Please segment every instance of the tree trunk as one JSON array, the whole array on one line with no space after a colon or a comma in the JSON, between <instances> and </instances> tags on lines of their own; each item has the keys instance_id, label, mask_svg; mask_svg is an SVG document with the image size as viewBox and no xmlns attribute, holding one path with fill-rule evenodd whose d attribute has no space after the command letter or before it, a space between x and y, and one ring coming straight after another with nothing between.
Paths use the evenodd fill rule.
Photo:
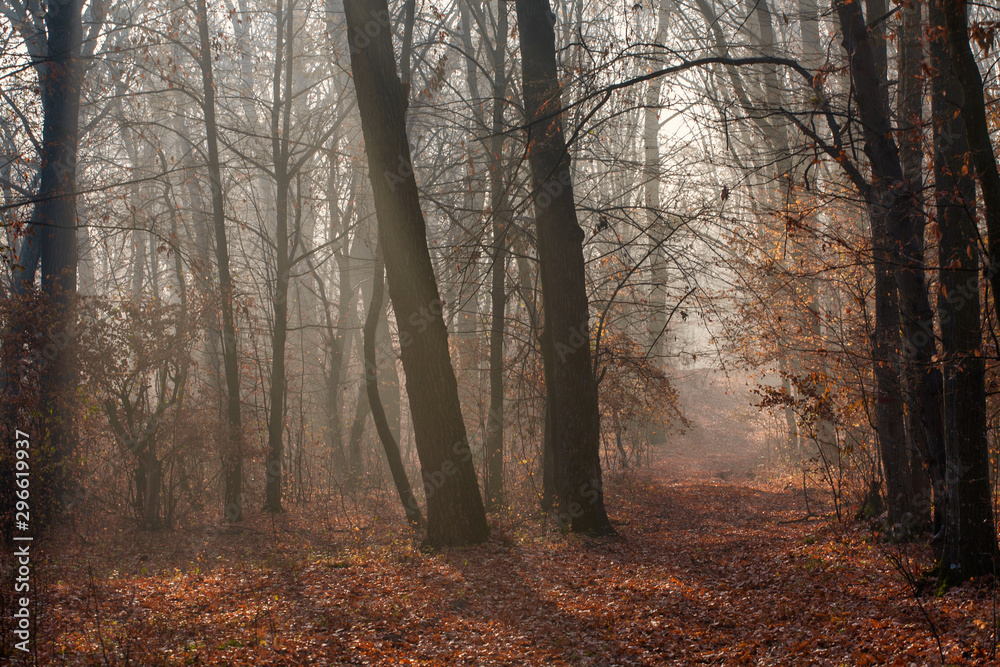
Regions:
<instances>
[{"instance_id":1,"label":"tree trunk","mask_svg":"<svg viewBox=\"0 0 1000 667\"><path fill-rule=\"evenodd\" d=\"M213 226L215 235L215 248L221 301L223 358L227 388L226 414L228 431L222 454L224 485L224 520L228 522L242 521L242 488L243 440L241 414L239 369L237 351L237 342L233 312L233 288L229 265L228 243L226 237L224 199L218 143L218 127L215 114L215 85L213 80L212 49L209 34L206 0L197 0L196 8L200 42L199 64L202 72L203 96L202 104L206 129L206 142L208 150L208 168L211 193Z\"/></svg>"},{"instance_id":2,"label":"tree trunk","mask_svg":"<svg viewBox=\"0 0 1000 667\"><path fill-rule=\"evenodd\" d=\"M983 79L973 53L967 22L967 0L941 0L944 14L953 71L961 87L961 99L955 101L961 111L961 117L965 123L972 160L982 193L988 234L989 280L993 298L995 312L1000 313L1000 174L987 120Z\"/></svg>"},{"instance_id":3,"label":"tree trunk","mask_svg":"<svg viewBox=\"0 0 1000 667\"><path fill-rule=\"evenodd\" d=\"M367 391L363 376L358 386L354 412L349 436L347 458L347 472L346 485L350 488L355 488L361 481L365 473L365 467L362 455L361 445L370 408L367 397Z\"/></svg>"},{"instance_id":4,"label":"tree trunk","mask_svg":"<svg viewBox=\"0 0 1000 667\"><path fill-rule=\"evenodd\" d=\"M570 158L563 134L560 91L555 52L554 17L546 0L516 0L520 42L525 110L529 125L527 143L531 169L545 325L552 344L553 383L556 472L560 521L573 531L607 535L614 532L604 506L600 456L600 421L597 386L591 359L585 265L582 248L584 234L577 221L570 168Z\"/></svg>"},{"instance_id":5,"label":"tree trunk","mask_svg":"<svg viewBox=\"0 0 1000 667\"><path fill-rule=\"evenodd\" d=\"M81 61L82 27L82 0L68 0L50 5L45 16L47 43L46 79L42 84L43 128L40 179L34 216L39 246L42 290L46 298L48 337L56 350L42 374L40 390L47 458L41 470L44 479L39 506L43 520L49 511L57 512L60 497L67 487L70 461L77 437L71 413L74 400L77 375L70 334L77 283L77 241L76 168L79 133L79 115L83 69Z\"/></svg>"},{"instance_id":6,"label":"tree trunk","mask_svg":"<svg viewBox=\"0 0 1000 667\"><path fill-rule=\"evenodd\" d=\"M405 126L407 94L397 75L390 31L390 18L386 0L345 0L345 7L353 73L379 227L379 244L385 254L389 292L399 327L402 363L404 369L418 455L420 459L427 498L427 532L424 544L432 548L477 543L486 539L489 533L458 398L457 384L449 355L447 332L427 244L426 229L412 167Z\"/></svg>"},{"instance_id":7,"label":"tree trunk","mask_svg":"<svg viewBox=\"0 0 1000 667\"><path fill-rule=\"evenodd\" d=\"M493 54L493 118L489 162L493 243L491 297L490 361L490 402L485 443L486 467L485 489L486 507L490 510L499 508L504 503L504 343L506 304L507 233L511 223L511 213L502 159L504 146L503 119L507 88L506 57L508 26L507 4L501 0L498 4L498 21Z\"/></svg>"},{"instance_id":8,"label":"tree trunk","mask_svg":"<svg viewBox=\"0 0 1000 667\"><path fill-rule=\"evenodd\" d=\"M864 150L872 169L872 182L866 193L866 202L870 212L874 260L876 312L873 351L876 386L876 426L886 483L890 523L904 534L912 528L910 459L906 447L900 379L900 308L914 322L927 321L926 315L922 316L921 296L926 301L926 292L921 279L919 286L911 270L895 272L894 267L904 267L902 246L911 246L919 212L914 210L915 195L904 178L898 148L893 138L889 116L884 43L875 42L871 36L859 4L848 0L835 0L843 36L843 46L849 58L851 81L857 103L865 141ZM885 0L871 0L870 4L880 12ZM904 279L897 286L897 278Z\"/></svg>"},{"instance_id":9,"label":"tree trunk","mask_svg":"<svg viewBox=\"0 0 1000 667\"><path fill-rule=\"evenodd\" d=\"M903 22L899 62L900 98L898 116L901 167L908 191L913 195L912 206L914 214L905 219L911 224L900 233L903 262L897 270L901 294L913 294L915 298L903 302L902 317L905 367L903 381L906 405L906 423L913 488L915 531L931 524L932 498L928 471L933 469L933 458L944 448L941 406L942 378L937 362L937 342L934 333L934 316L927 289L924 238L926 222L923 198L923 56L921 2L902 7Z\"/></svg>"},{"instance_id":10,"label":"tree trunk","mask_svg":"<svg viewBox=\"0 0 1000 667\"><path fill-rule=\"evenodd\" d=\"M384 450L389 468L407 519L413 526L422 526L423 518L407 477L397 441L392 432L379 394L376 350L377 332L381 319L384 315L383 295L384 291L384 267L380 250L376 248L372 296L364 327L364 345L365 385L367 392L367 398L375 426Z\"/></svg>"},{"instance_id":11,"label":"tree trunk","mask_svg":"<svg viewBox=\"0 0 1000 667\"><path fill-rule=\"evenodd\" d=\"M292 3L284 13L282 0L278 0L276 8L276 39L271 122L272 154L276 192L276 280L273 303L273 324L268 426L268 448L266 460L266 481L264 510L270 512L282 512L282 459L286 384L285 371L285 349L287 337L288 295L290 269L288 217L290 180L289 171L289 137L292 96L293 48L294 23ZM282 96L282 69L284 69L284 93Z\"/></svg>"},{"instance_id":12,"label":"tree trunk","mask_svg":"<svg viewBox=\"0 0 1000 667\"><path fill-rule=\"evenodd\" d=\"M979 234L974 214L976 199L975 182L966 165L969 153L968 117L955 116L954 109L963 108L963 81L953 73L958 62L949 56L948 47L941 39L932 39L931 50L933 74L934 167L937 214L941 292L938 300L944 365L945 459L941 474L946 491L941 502L944 544L938 562L938 575L949 584L984 575L995 575L998 554L991 493L985 390L985 370L982 347L978 249ZM930 8L931 30L935 35L944 31L946 3L933 0ZM995 241L991 229L990 244Z\"/></svg>"},{"instance_id":13,"label":"tree trunk","mask_svg":"<svg viewBox=\"0 0 1000 667\"><path fill-rule=\"evenodd\" d=\"M670 232L661 212L660 191L660 156L659 141L660 121L659 117L662 77L656 77L649 82L645 99L643 142L644 153L643 180L646 233L651 245L651 284L649 293L650 323L648 334L651 341L649 352L653 367L660 371L665 371L667 312L666 296L667 268L666 252L663 246ZM660 0L657 9L657 29L654 44L659 45L666 41L668 24L668 0ZM651 445L665 442L665 428L651 419L646 426L647 438ZM662 64L662 57L654 60L656 67Z\"/></svg>"}]
</instances>

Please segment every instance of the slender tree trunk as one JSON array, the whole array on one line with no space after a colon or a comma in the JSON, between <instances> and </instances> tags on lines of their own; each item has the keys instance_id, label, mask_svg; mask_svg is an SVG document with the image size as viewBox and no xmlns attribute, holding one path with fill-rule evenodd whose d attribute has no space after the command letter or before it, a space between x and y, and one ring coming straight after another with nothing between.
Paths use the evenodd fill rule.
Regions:
<instances>
[{"instance_id":1,"label":"slender tree trunk","mask_svg":"<svg viewBox=\"0 0 1000 667\"><path fill-rule=\"evenodd\" d=\"M213 78L213 57L209 33L206 0L196 0L196 5L200 50L199 64L202 72L203 92L202 105L206 130L206 142L208 150L208 169L212 203L212 215L215 238L215 250L220 291L222 323L222 347L227 389L226 415L228 431L222 454L224 485L224 521L233 522L242 521L243 441L240 395L240 383L235 325L233 313L233 286L230 272L228 246L226 237L224 199L218 143L218 127L215 114L215 86Z\"/></svg>"},{"instance_id":2,"label":"slender tree trunk","mask_svg":"<svg viewBox=\"0 0 1000 667\"><path fill-rule=\"evenodd\" d=\"M659 120L662 77L651 79L647 88L644 112L643 148L644 152L643 179L646 233L650 243L654 247L651 251L651 284L649 293L650 323L648 334L652 342L649 351L653 367L661 372L665 370L667 313L666 296L667 269L666 254L663 246L670 232L661 212L660 191L660 161L659 134L661 125ZM668 25L668 0L660 0L657 7L657 25L655 44L662 45L666 41ZM651 445L665 442L665 428L651 419L646 426L647 438ZM656 58L653 62L659 66L663 58Z\"/></svg>"},{"instance_id":3,"label":"slender tree trunk","mask_svg":"<svg viewBox=\"0 0 1000 667\"><path fill-rule=\"evenodd\" d=\"M555 51L554 17L546 0L516 0L520 45L525 109L529 124L527 145L531 170L545 323L552 345L554 416L557 489L561 521L572 531L607 535L614 532L604 506L600 456L600 421L597 386L591 359L585 265L582 248L584 234L578 223L573 192L570 158L563 133L560 94Z\"/></svg>"},{"instance_id":4,"label":"slender tree trunk","mask_svg":"<svg viewBox=\"0 0 1000 667\"><path fill-rule=\"evenodd\" d=\"M380 250L376 248L372 296L364 327L364 344L365 384L368 402L376 429L384 450L389 468L407 519L412 525L419 526L423 524L423 518L411 488L400 453L398 442L392 432L379 394L376 351L377 331L384 312L383 296L384 292L384 267Z\"/></svg>"},{"instance_id":5,"label":"slender tree trunk","mask_svg":"<svg viewBox=\"0 0 1000 667\"><path fill-rule=\"evenodd\" d=\"M508 12L506 2L499 0L497 26L494 48L493 112L492 135L489 158L492 230L494 243L491 274L490 382L490 402L485 443L486 465L485 493L487 509L496 509L504 504L504 341L506 308L507 233L511 223L511 214L503 163L504 138L503 120L507 88L506 57L508 26Z\"/></svg>"},{"instance_id":6,"label":"slender tree trunk","mask_svg":"<svg viewBox=\"0 0 1000 667\"><path fill-rule=\"evenodd\" d=\"M268 427L268 449L266 461L266 481L264 510L270 512L282 512L282 458L286 385L285 368L290 270L288 217L290 180L289 169L289 135L292 98L293 46L294 25L292 4L284 11L282 0L278 0L276 8L276 40L273 82L273 104L271 120L272 155L276 190L276 280L273 304L273 325ZM282 96L282 72L284 68L284 92Z\"/></svg>"},{"instance_id":7,"label":"slender tree trunk","mask_svg":"<svg viewBox=\"0 0 1000 667\"><path fill-rule=\"evenodd\" d=\"M421 462L427 500L427 534L424 542L432 548L485 541L489 533L458 398L457 384L449 355L447 331L428 249L425 225L413 172L405 126L407 92L397 74L390 31L390 17L385 0L345 0L345 6L353 72L379 226L379 244L385 254L389 292L399 328L402 364L404 369L418 455Z\"/></svg>"},{"instance_id":8,"label":"slender tree trunk","mask_svg":"<svg viewBox=\"0 0 1000 667\"><path fill-rule=\"evenodd\" d=\"M803 452L800 442L795 411L793 405L786 405L784 412L786 427L786 447L788 455L792 460L797 462L801 460ZM781 376L782 387L791 401L794 397L794 389L789 378L788 361L783 353L779 359L779 372Z\"/></svg>"},{"instance_id":9,"label":"slender tree trunk","mask_svg":"<svg viewBox=\"0 0 1000 667\"><path fill-rule=\"evenodd\" d=\"M326 313L328 344L328 369L326 379L326 438L330 454L331 474L334 478L343 479L348 470L347 458L344 450L342 382L347 370L347 362L350 358L353 338L353 330L356 325L356 308L357 298L353 282L351 246L348 241L348 228L356 207L354 203L359 195L358 175L352 175L348 196L349 206L341 213L336 203L337 198L336 177L336 153L332 151L328 154L329 172L327 188L330 211L330 221L329 240L336 243L334 254L337 263L339 292L336 323L331 316L321 278L317 276L317 283L322 295Z\"/></svg>"},{"instance_id":10,"label":"slender tree trunk","mask_svg":"<svg viewBox=\"0 0 1000 667\"><path fill-rule=\"evenodd\" d=\"M346 485L350 488L356 488L361 481L365 474L365 467L362 455L361 445L370 408L367 396L367 390L364 377L358 386L354 415L352 421L348 443L347 460L347 474Z\"/></svg>"}]
</instances>

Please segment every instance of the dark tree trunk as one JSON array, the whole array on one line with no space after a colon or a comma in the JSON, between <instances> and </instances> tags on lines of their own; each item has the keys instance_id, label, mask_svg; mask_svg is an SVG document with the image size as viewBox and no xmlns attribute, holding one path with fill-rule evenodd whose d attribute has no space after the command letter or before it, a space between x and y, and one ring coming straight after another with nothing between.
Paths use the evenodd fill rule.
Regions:
<instances>
[{"instance_id":1,"label":"dark tree trunk","mask_svg":"<svg viewBox=\"0 0 1000 667\"><path fill-rule=\"evenodd\" d=\"M546 360L553 365L555 470L560 518L573 531L608 535L613 531L604 506L600 458L600 421L597 386L591 359L585 266L582 248L584 234L577 221L569 157L563 133L560 90L555 55L554 17L546 0L516 0L520 45L525 109L529 124L527 143L532 177L545 325L552 344L552 355Z\"/></svg>"},{"instance_id":2,"label":"dark tree trunk","mask_svg":"<svg viewBox=\"0 0 1000 667\"><path fill-rule=\"evenodd\" d=\"M206 0L197 0L196 7L200 46L199 65L201 69L204 95L202 102L208 153L208 170L212 203L212 212L222 320L222 348L227 390L226 416L228 433L222 447L222 460L224 484L224 520L230 522L242 521L243 444L237 340L233 312L233 287L229 265L228 243L226 237L224 199L218 143L218 129L215 113L215 85L213 80L212 49L209 35Z\"/></svg>"},{"instance_id":3,"label":"dark tree trunk","mask_svg":"<svg viewBox=\"0 0 1000 667\"><path fill-rule=\"evenodd\" d=\"M985 390L985 366L981 351L982 340L979 277L978 229L974 215L976 200L975 180L966 166L970 148L966 117L956 116L955 108L963 108L963 85L952 69L958 63L949 57L948 46L941 38L931 40L933 78L934 158L941 292L938 300L944 368L944 395L946 456L941 474L945 487L945 502L941 502L944 541L938 564L939 575L950 584L997 572L997 541L992 504ZM942 5L935 1L930 8L931 33L941 35L946 24ZM995 242L991 229L990 242Z\"/></svg>"},{"instance_id":4,"label":"dark tree trunk","mask_svg":"<svg viewBox=\"0 0 1000 667\"><path fill-rule=\"evenodd\" d=\"M367 396L367 390L364 377L362 377L358 387L355 409L350 431L347 454L348 458L348 473L345 483L350 488L355 488L361 481L365 473L365 468L361 445L370 408Z\"/></svg>"},{"instance_id":5,"label":"dark tree trunk","mask_svg":"<svg viewBox=\"0 0 1000 667\"><path fill-rule=\"evenodd\" d=\"M364 327L364 344L365 384L368 402L376 429L383 447L394 483L408 521L415 526L423 525L423 519L417 502L413 494L400 453L398 442L392 431L379 394L376 351L377 331L384 312L384 267L380 251L376 249L372 296Z\"/></svg>"},{"instance_id":6,"label":"dark tree trunk","mask_svg":"<svg viewBox=\"0 0 1000 667\"><path fill-rule=\"evenodd\" d=\"M900 162L908 190L912 195L913 214L904 219L908 226L900 231L900 248L903 260L898 269L899 294L912 296L901 303L905 361L904 388L906 407L906 422L913 489L914 530L930 525L932 500L928 471L935 472L934 458L944 448L941 406L942 378L937 363L937 342L934 333L934 317L927 288L924 237L926 221L923 198L923 99L924 87L921 3L913 3L903 8L902 42L899 57L900 100L899 109Z\"/></svg>"},{"instance_id":7,"label":"dark tree trunk","mask_svg":"<svg viewBox=\"0 0 1000 667\"><path fill-rule=\"evenodd\" d=\"M494 47L493 114L492 135L489 158L493 244L491 298L490 361L490 402L485 443L486 466L485 493L487 509L494 510L504 504L504 337L506 296L507 232L512 221L502 160L504 143L503 120L507 86L506 61L508 24L506 3L502 0L498 4L498 22Z\"/></svg>"},{"instance_id":8,"label":"dark tree trunk","mask_svg":"<svg viewBox=\"0 0 1000 667\"><path fill-rule=\"evenodd\" d=\"M43 452L46 458L40 471L44 479L39 506L41 516L58 511L61 496L68 488L68 467L76 442L72 411L77 376L69 329L72 325L77 276L77 241L76 168L79 133L79 115L83 69L81 61L82 31L82 0L69 0L49 5L45 18L48 57L45 63L45 81L40 83L43 109L43 126L38 201L33 214L40 257L42 291L46 298L46 343L56 350L41 374L40 393L45 444Z\"/></svg>"},{"instance_id":9,"label":"dark tree trunk","mask_svg":"<svg viewBox=\"0 0 1000 667\"><path fill-rule=\"evenodd\" d=\"M490 534L458 399L457 385L449 354L446 328L427 244L426 229L413 172L405 126L407 94L397 74L392 44L390 14L385 0L346 0L345 5L353 73L379 227L379 244L385 254L389 292L399 327L401 352L417 451L421 463L427 500L427 534L424 543L433 548L482 542Z\"/></svg>"},{"instance_id":10,"label":"dark tree trunk","mask_svg":"<svg viewBox=\"0 0 1000 667\"><path fill-rule=\"evenodd\" d=\"M162 470L162 462L156 456L152 439L150 444L147 474L145 481L145 487L143 507L143 523L149 530L157 530L160 526L160 511L161 501L160 497Z\"/></svg>"},{"instance_id":11,"label":"dark tree trunk","mask_svg":"<svg viewBox=\"0 0 1000 667\"><path fill-rule=\"evenodd\" d=\"M273 104L271 117L272 153L276 191L276 280L273 304L273 325L268 427L268 448L266 460L266 482L264 511L281 513L284 416L286 386L285 369L285 349L287 337L288 293L291 265L289 250L288 216L290 179L289 172L289 138L292 94L293 37L292 4L284 13L282 0L278 0L276 8L276 50L273 80ZM282 73L284 63L284 93L282 96Z\"/></svg>"},{"instance_id":12,"label":"dark tree trunk","mask_svg":"<svg viewBox=\"0 0 1000 667\"><path fill-rule=\"evenodd\" d=\"M852 87L856 98L865 141L864 150L872 169L872 181L866 195L871 220L876 290L876 319L873 345L876 386L876 422L886 484L890 523L905 534L913 528L912 499L913 485L903 423L902 393L900 384L901 310L909 326L917 326L932 319L921 270L911 265L916 229L921 228L920 211L916 209L917 196L904 177L898 148L893 138L889 114L884 43L876 43L870 34L859 3L846 0L837 0L835 4L843 34L843 44L849 60ZM879 12L885 3L877 0L871 3Z\"/></svg>"},{"instance_id":13,"label":"dark tree trunk","mask_svg":"<svg viewBox=\"0 0 1000 667\"><path fill-rule=\"evenodd\" d=\"M952 67L961 89L961 98L955 100L965 124L972 160L982 192L988 236L989 280L995 312L1000 313L1000 174L987 120L983 80L973 53L967 23L966 0L941 0L944 13Z\"/></svg>"}]
</instances>

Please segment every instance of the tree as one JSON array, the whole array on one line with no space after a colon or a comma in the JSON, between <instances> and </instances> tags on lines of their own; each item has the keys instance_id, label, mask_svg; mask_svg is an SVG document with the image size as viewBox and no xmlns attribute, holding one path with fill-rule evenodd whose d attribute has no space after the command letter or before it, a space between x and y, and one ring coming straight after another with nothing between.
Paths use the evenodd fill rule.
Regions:
<instances>
[{"instance_id":1,"label":"tree","mask_svg":"<svg viewBox=\"0 0 1000 667\"><path fill-rule=\"evenodd\" d=\"M399 79L392 47L388 7L385 0L347 0L345 4L352 68L377 215L379 245L384 251L389 291L399 330L401 353L416 442L427 498L427 532L424 544L432 548L475 543L485 540L489 533L458 398L457 384L448 351L448 337L427 244L426 227L412 166L405 124L408 90Z\"/></svg>"},{"instance_id":2,"label":"tree","mask_svg":"<svg viewBox=\"0 0 1000 667\"><path fill-rule=\"evenodd\" d=\"M40 180L35 215L40 257L42 290L47 300L49 330L66 339L74 318L73 308L77 282L77 223L76 180L80 107L83 73L81 54L83 38L82 19L82 0L51 3L45 15L46 57L42 100L43 120ZM61 345L42 378L42 409L45 416L46 451L52 483L50 491L57 498L66 483L67 468L76 440L72 412L77 374L72 351L68 345Z\"/></svg>"},{"instance_id":3,"label":"tree","mask_svg":"<svg viewBox=\"0 0 1000 667\"><path fill-rule=\"evenodd\" d=\"M600 456L600 418L597 389L591 357L586 276L582 246L584 234L578 222L570 168L570 158L563 133L560 86L556 66L554 17L546 0L516 0L520 44L524 101L528 128L527 137L542 288L544 325L552 350L545 357L547 390L552 391L550 407L555 436L545 444L551 446L560 516L572 531L599 534L614 533L604 506Z\"/></svg>"},{"instance_id":4,"label":"tree","mask_svg":"<svg viewBox=\"0 0 1000 667\"><path fill-rule=\"evenodd\" d=\"M205 127L208 158L207 165L211 195L212 223L214 234L222 326L221 337L226 383L226 404L227 432L222 454L224 485L224 519L229 522L242 521L243 449L243 433L240 396L240 373L237 352L237 339L233 308L234 288L230 271L229 248L226 235L225 214L225 199L219 150L219 133L216 118L215 83L213 77L213 53L209 32L206 0L196 0L196 16L199 38L198 64L201 71L203 96L201 102Z\"/></svg>"},{"instance_id":5,"label":"tree","mask_svg":"<svg viewBox=\"0 0 1000 667\"><path fill-rule=\"evenodd\" d=\"M953 5L945 0L933 0L930 9L930 25L936 37L931 41L931 52L934 130L934 170L941 290L938 302L944 372L945 455L942 475L944 479L943 518L943 543L937 567L939 578L949 584L987 575L995 576L1000 556L994 519L987 421L985 363L981 349L982 343L978 245L979 233L974 215L976 200L975 180L967 164L975 125L976 112L969 113L976 103L967 96L973 93L981 102L983 94L966 88L969 72L962 73L963 57L956 57L954 40L950 51L942 36L953 28L954 19L947 16ZM990 271L996 272L992 251L995 230L990 229ZM977 174L985 159L971 150ZM989 175L983 184L984 196L988 189Z\"/></svg>"},{"instance_id":6,"label":"tree","mask_svg":"<svg viewBox=\"0 0 1000 667\"><path fill-rule=\"evenodd\" d=\"M508 25L508 12L506 2L499 0L497 10L496 38L492 49L493 81L493 107L489 159L491 212L493 243L490 298L490 397L485 444L486 467L485 490L487 509L495 509L504 503L504 347L507 293L506 289L508 233L513 222L510 206L509 184L503 164L504 142L504 113L508 88L506 64Z\"/></svg>"},{"instance_id":7,"label":"tree","mask_svg":"<svg viewBox=\"0 0 1000 667\"><path fill-rule=\"evenodd\" d=\"M890 522L908 532L912 527L912 481L909 457L905 446L902 397L898 368L901 343L900 310L916 322L928 320L922 316L926 299L926 288L916 275L906 274L909 280L899 281L893 267L904 266L899 251L903 244L911 245L918 225L913 218L920 215L914 205L916 198L903 174L898 147L892 136L889 112L884 43L877 43L871 34L859 3L838 0L835 5L843 34L843 45L849 61L852 89L856 95L861 125L865 141L864 151L871 165L872 181L861 186L871 218L872 247L876 286L876 313L873 337L873 352L878 395L876 430L881 451L888 501Z\"/></svg>"},{"instance_id":8,"label":"tree","mask_svg":"<svg viewBox=\"0 0 1000 667\"><path fill-rule=\"evenodd\" d=\"M364 326L364 354L366 394L378 435L382 444L394 483L408 521L417 527L423 524L423 519L418 505L411 488L401 457L397 440L390 427L379 393L377 369L376 346L377 330L384 315L384 266L380 251L376 248L372 295Z\"/></svg>"}]
</instances>

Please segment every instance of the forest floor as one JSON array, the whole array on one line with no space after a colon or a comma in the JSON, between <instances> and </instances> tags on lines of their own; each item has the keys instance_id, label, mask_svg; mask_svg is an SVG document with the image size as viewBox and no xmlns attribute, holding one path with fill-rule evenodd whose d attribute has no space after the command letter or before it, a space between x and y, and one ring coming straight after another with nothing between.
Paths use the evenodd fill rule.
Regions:
<instances>
[{"instance_id":1,"label":"forest floor","mask_svg":"<svg viewBox=\"0 0 1000 667\"><path fill-rule=\"evenodd\" d=\"M366 523L333 530L314 505L294 505L275 522L259 516L238 533L185 532L79 535L48 545L38 632L38 664L165 665L885 665L990 664L996 636L996 607L992 593L968 587L918 598L891 560L900 559L913 573L931 564L926 549L880 545L862 525L808 518L800 482L753 473L754 462L744 457L674 447L641 472L609 475L608 505L621 537L595 540L562 535L536 518L502 517L485 545L430 554L419 551L417 539L399 520L368 517Z\"/></svg>"}]
</instances>

